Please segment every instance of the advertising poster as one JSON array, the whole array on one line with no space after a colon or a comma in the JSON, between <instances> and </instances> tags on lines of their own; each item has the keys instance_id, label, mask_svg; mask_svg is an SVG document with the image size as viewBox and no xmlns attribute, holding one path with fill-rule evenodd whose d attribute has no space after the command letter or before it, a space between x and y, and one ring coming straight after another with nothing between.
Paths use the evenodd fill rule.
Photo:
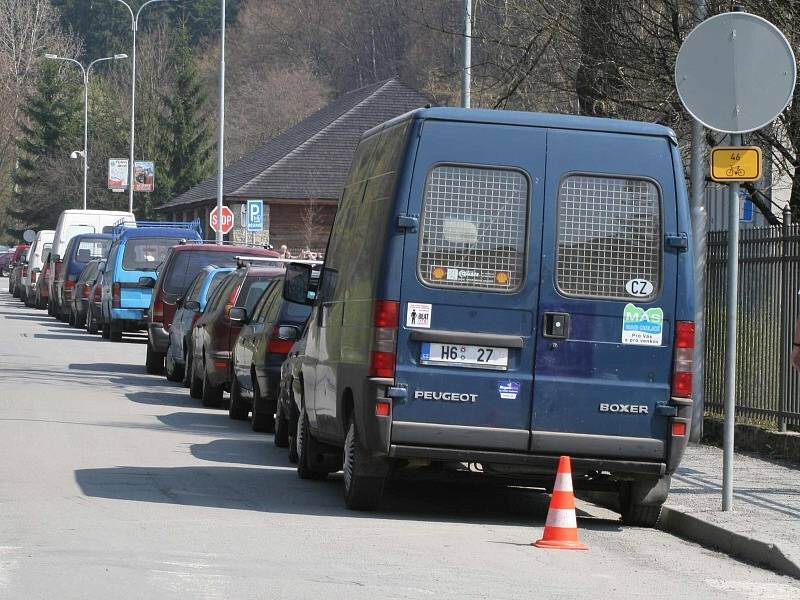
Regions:
<instances>
[{"instance_id":1,"label":"advertising poster","mask_svg":"<svg viewBox=\"0 0 800 600\"><path fill-rule=\"evenodd\" d=\"M121 191L128 188L128 159L109 159L108 176L108 189L116 191Z\"/></svg>"},{"instance_id":2,"label":"advertising poster","mask_svg":"<svg viewBox=\"0 0 800 600\"><path fill-rule=\"evenodd\" d=\"M155 173L154 162L148 161L136 161L134 168L134 192L154 192L154 175Z\"/></svg>"}]
</instances>

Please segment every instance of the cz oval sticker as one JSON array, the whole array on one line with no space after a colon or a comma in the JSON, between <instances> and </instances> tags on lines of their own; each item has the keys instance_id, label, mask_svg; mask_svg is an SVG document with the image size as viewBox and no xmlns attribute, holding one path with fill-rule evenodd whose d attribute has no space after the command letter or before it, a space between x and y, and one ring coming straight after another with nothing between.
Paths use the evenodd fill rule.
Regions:
<instances>
[{"instance_id":1,"label":"cz oval sticker","mask_svg":"<svg viewBox=\"0 0 800 600\"><path fill-rule=\"evenodd\" d=\"M635 297L647 297L652 295L654 289L653 285L650 281L642 279L633 279L626 282L625 288L628 294Z\"/></svg>"}]
</instances>

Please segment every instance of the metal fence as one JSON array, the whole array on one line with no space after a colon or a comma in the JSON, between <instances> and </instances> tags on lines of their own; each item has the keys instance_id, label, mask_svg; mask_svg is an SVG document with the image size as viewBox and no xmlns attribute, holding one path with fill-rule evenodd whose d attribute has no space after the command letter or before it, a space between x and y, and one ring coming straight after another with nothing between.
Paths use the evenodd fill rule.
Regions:
<instances>
[{"instance_id":1,"label":"metal fence","mask_svg":"<svg viewBox=\"0 0 800 600\"><path fill-rule=\"evenodd\" d=\"M800 429L800 378L790 363L791 344L798 310L798 291L800 287L800 224L744 229L740 232L738 337L736 399L736 415L782 428ZM705 404L707 412L721 414L724 400L725 344L725 319L727 231L709 232L707 258Z\"/></svg>"}]
</instances>

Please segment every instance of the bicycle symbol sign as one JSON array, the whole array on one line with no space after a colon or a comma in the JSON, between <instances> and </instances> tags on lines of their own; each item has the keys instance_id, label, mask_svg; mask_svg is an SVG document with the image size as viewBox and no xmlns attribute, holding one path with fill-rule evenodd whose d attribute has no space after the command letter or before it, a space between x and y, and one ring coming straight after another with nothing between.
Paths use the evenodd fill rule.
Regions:
<instances>
[{"instance_id":1,"label":"bicycle symbol sign","mask_svg":"<svg viewBox=\"0 0 800 600\"><path fill-rule=\"evenodd\" d=\"M758 181L762 175L762 156L761 149L755 146L729 147L721 146L712 149L710 165L711 169L711 177L714 181L725 182Z\"/></svg>"}]
</instances>

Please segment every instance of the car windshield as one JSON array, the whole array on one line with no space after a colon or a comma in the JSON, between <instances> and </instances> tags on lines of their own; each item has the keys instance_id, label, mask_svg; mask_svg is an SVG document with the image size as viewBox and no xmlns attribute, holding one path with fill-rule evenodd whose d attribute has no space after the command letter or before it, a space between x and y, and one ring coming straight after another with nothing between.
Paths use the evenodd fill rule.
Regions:
<instances>
[{"instance_id":1,"label":"car windshield","mask_svg":"<svg viewBox=\"0 0 800 600\"><path fill-rule=\"evenodd\" d=\"M169 249L179 243L181 238L159 238L155 237L151 238L142 238L130 238L125 245L122 266L124 270L131 271L156 271L166 258Z\"/></svg>"},{"instance_id":2,"label":"car windshield","mask_svg":"<svg viewBox=\"0 0 800 600\"><path fill-rule=\"evenodd\" d=\"M165 293L182 295L200 271L208 265L215 265L219 267L235 267L237 262L235 257L241 254L241 250L229 252L215 251L210 252L204 251L192 251L176 252L174 258L170 263L169 269L165 276L163 287Z\"/></svg>"},{"instance_id":3,"label":"car windshield","mask_svg":"<svg viewBox=\"0 0 800 600\"><path fill-rule=\"evenodd\" d=\"M248 277L244 280L237 299L236 306L245 308L249 314L252 314L254 308L266 288L274 277L260 276L257 277Z\"/></svg>"}]
</instances>

